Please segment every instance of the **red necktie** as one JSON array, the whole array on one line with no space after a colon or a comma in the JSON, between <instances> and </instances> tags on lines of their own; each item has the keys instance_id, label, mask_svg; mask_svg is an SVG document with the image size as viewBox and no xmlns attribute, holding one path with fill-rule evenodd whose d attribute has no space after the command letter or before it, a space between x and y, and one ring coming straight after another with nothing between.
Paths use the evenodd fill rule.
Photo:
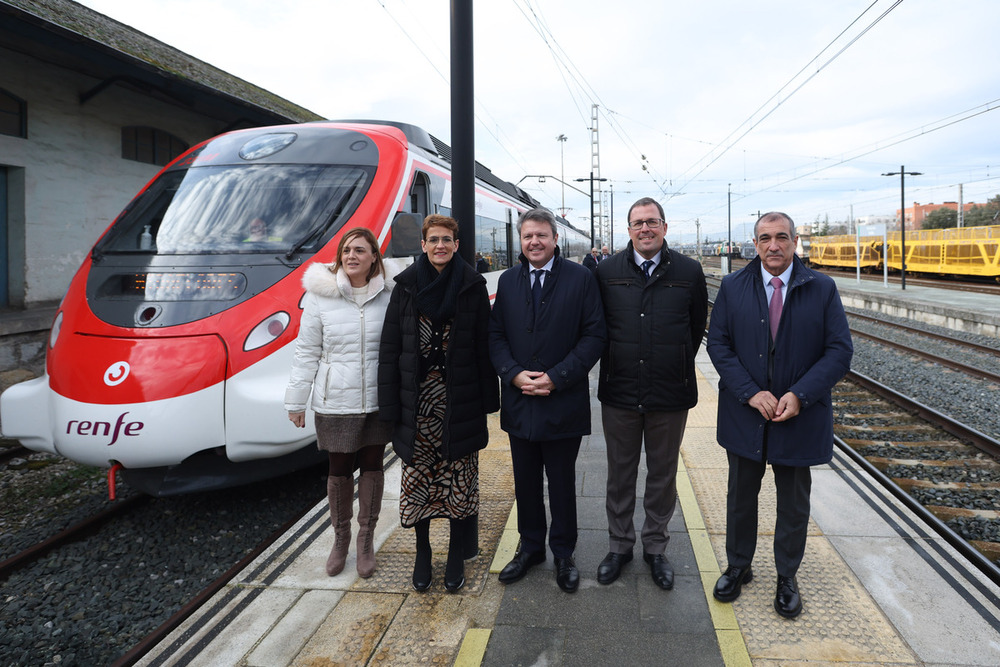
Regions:
<instances>
[{"instance_id":1,"label":"red necktie","mask_svg":"<svg viewBox=\"0 0 1000 667\"><path fill-rule=\"evenodd\" d=\"M770 328L773 340L775 339L779 324L783 305L783 300L781 290L783 284L780 278L774 277L770 280L770 284L774 289L768 308Z\"/></svg>"}]
</instances>

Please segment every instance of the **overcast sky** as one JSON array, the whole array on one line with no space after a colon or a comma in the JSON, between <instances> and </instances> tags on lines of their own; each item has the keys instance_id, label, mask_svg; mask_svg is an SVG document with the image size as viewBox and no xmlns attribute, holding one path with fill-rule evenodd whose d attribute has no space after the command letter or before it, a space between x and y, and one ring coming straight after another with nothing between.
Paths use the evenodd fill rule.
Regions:
<instances>
[{"instance_id":1,"label":"overcast sky","mask_svg":"<svg viewBox=\"0 0 1000 667\"><path fill-rule=\"evenodd\" d=\"M614 190L614 226L621 231L631 202L650 195L665 205L671 243L694 241L697 219L704 237L726 235L730 208L733 239L746 238L758 211L783 210L799 223L895 213L900 201L900 178L880 175L901 168L923 174L906 178L906 204L957 201L962 183L964 202L982 202L1000 191L1000 91L1000 3L996 0L618 0L491 0L474 5L476 158L499 176L515 183L528 174L553 175L586 192L591 166L591 104L598 104L600 174ZM83 4L326 117L391 119L417 124L450 144L449 30L450 2L439 0L84 0ZM569 208L567 217L583 229L589 226L589 198L549 178L543 185L531 177L520 184L552 209Z\"/></svg>"}]
</instances>

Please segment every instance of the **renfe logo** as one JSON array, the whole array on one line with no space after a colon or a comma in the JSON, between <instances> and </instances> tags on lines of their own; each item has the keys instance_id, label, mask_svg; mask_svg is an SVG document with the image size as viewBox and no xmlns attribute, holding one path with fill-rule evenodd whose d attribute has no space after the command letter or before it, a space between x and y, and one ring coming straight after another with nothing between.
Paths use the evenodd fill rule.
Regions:
<instances>
[{"instance_id":1,"label":"renfe logo","mask_svg":"<svg viewBox=\"0 0 1000 667\"><path fill-rule=\"evenodd\" d=\"M124 361L119 361L111 365L104 373L103 378L105 383L109 386L115 386L122 383L128 376L130 372L130 365Z\"/></svg>"},{"instance_id":2,"label":"renfe logo","mask_svg":"<svg viewBox=\"0 0 1000 667\"><path fill-rule=\"evenodd\" d=\"M111 442L107 443L107 447L116 443L120 434L131 437L137 436L144 426L144 422L133 422L125 423L125 417L129 412L125 412L120 415L114 425L112 435L112 426L109 422L78 420L70 420L67 424L66 433L84 436L112 436Z\"/></svg>"}]
</instances>

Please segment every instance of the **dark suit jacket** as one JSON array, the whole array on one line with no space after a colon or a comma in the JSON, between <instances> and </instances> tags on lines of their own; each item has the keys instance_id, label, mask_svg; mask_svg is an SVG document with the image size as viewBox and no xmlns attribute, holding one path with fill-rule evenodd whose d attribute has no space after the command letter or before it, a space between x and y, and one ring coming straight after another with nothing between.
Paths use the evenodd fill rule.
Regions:
<instances>
[{"instance_id":1,"label":"dark suit jacket","mask_svg":"<svg viewBox=\"0 0 1000 667\"><path fill-rule=\"evenodd\" d=\"M536 318L532 304L530 266L522 254L520 264L507 270L500 276L489 327L490 357L501 380L501 428L510 434L523 439L537 441L553 440L586 435L591 432L590 401L588 374L601 355L605 341L604 315L595 275L580 265L559 257L558 248L553 269L544 281L541 306ZM548 397L525 396L510 381L523 370L545 371L557 387Z\"/></svg>"}]
</instances>

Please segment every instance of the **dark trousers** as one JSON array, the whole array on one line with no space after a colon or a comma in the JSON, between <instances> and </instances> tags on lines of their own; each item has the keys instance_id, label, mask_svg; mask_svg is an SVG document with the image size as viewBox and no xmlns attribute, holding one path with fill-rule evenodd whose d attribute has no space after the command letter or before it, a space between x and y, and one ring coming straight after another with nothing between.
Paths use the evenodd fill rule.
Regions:
<instances>
[{"instance_id":1,"label":"dark trousers","mask_svg":"<svg viewBox=\"0 0 1000 667\"><path fill-rule=\"evenodd\" d=\"M549 547L556 558L569 558L574 554L577 538L577 524L575 474L575 465L581 442L580 437L549 441L531 441L510 435L510 439L519 531L522 552L544 552L547 531ZM551 516L551 527L547 529L544 493L543 471L548 484L548 493Z\"/></svg>"},{"instance_id":2,"label":"dark trousers","mask_svg":"<svg viewBox=\"0 0 1000 667\"><path fill-rule=\"evenodd\" d=\"M774 531L774 556L777 575L793 577L797 572L805 551L810 509L811 474L810 467L771 465L775 480L777 500L777 513ZM762 480L767 464L728 453L729 469L727 508L726 550L729 565L742 568L751 564L755 552L758 530L758 498Z\"/></svg>"},{"instance_id":3,"label":"dark trousers","mask_svg":"<svg viewBox=\"0 0 1000 667\"><path fill-rule=\"evenodd\" d=\"M606 444L608 467L606 495L610 551L616 553L630 553L636 540L633 516L636 500L636 485L640 455L645 447L647 473L645 483L643 505L646 516L640 533L644 553L659 555L664 553L669 539L668 524L676 508L676 475L679 453L687 418L687 410L670 412L651 412L643 413L602 404L602 421Z\"/></svg>"}]
</instances>

